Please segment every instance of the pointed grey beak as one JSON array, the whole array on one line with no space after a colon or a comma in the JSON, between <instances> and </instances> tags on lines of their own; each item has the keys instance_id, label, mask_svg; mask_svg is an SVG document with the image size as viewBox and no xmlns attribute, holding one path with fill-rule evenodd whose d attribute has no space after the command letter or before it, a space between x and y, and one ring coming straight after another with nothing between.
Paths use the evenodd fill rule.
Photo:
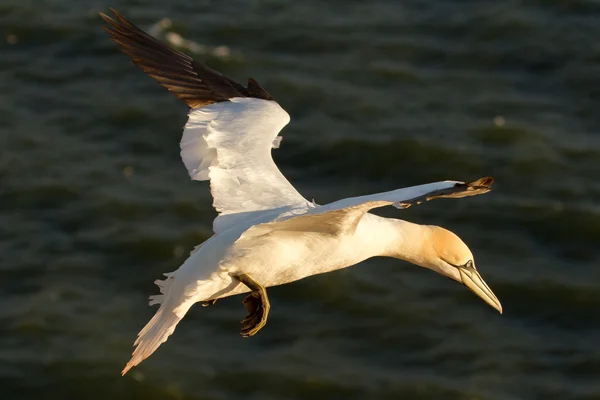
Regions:
<instances>
[{"instance_id":1,"label":"pointed grey beak","mask_svg":"<svg viewBox=\"0 0 600 400\"><path fill-rule=\"evenodd\" d=\"M502 307L500 302L482 278L474 266L462 266L458 268L463 284L482 299L489 305L497 310L502 314Z\"/></svg>"}]
</instances>

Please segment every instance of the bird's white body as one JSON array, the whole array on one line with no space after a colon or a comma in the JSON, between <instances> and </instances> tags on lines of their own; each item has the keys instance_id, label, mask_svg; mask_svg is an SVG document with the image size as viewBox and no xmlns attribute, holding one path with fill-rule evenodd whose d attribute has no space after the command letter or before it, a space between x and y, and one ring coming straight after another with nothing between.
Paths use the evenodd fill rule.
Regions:
<instances>
[{"instance_id":1,"label":"bird's white body","mask_svg":"<svg viewBox=\"0 0 600 400\"><path fill-rule=\"evenodd\" d=\"M353 265L373 256L385 255L391 246L397 246L403 239L403 231L398 230L396 224L406 224L406 232L411 232L411 223L397 220L393 223L386 219L370 214L364 214L355 231L338 234L331 234L319 231L269 234L244 239L245 225L235 226L219 234L213 236L193 251L182 266L160 283L166 298L153 296L154 303L166 303L174 310L187 310L186 305L191 305L197 302L221 298L250 291L247 287L231 277L242 273L249 274L266 287L289 283L310 276L333 271Z\"/></svg>"},{"instance_id":2,"label":"bird's white body","mask_svg":"<svg viewBox=\"0 0 600 400\"><path fill-rule=\"evenodd\" d=\"M250 79L247 88L152 38L114 11L118 22L101 13L110 26L107 30L124 51L149 75L190 105L191 109L180 144L182 159L192 180L209 180L215 208L219 214L213 222L214 235L193 250L187 260L176 271L165 274L166 279L156 281L162 294L150 296L150 305L161 305L155 315L139 333L134 352L123 373L149 356L172 334L176 326L193 304L250 291L236 276L246 275L263 287L279 285L353 265L373 256L391 256L431 269L466 285L491 305L501 311L500 303L475 270L472 253L456 235L440 227L419 225L400 220L379 217L369 213L371 209L391 205L402 208L435 198L472 196L490 191L491 178L483 178L475 182L443 181L338 201L322 206L305 200L283 175L272 160L270 149L280 147L279 131L291 120L289 116L256 81Z\"/></svg>"}]
</instances>

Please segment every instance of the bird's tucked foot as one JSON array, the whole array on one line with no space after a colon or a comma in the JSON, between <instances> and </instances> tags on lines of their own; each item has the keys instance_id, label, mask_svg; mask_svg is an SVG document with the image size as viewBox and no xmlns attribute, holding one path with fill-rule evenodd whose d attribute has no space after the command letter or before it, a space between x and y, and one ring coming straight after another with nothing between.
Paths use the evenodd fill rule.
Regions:
<instances>
[{"instance_id":1,"label":"bird's tucked foot","mask_svg":"<svg viewBox=\"0 0 600 400\"><path fill-rule=\"evenodd\" d=\"M209 307L215 305L215 304L217 301L217 299L211 299L202 303L202 307Z\"/></svg>"},{"instance_id":2,"label":"bird's tucked foot","mask_svg":"<svg viewBox=\"0 0 600 400\"><path fill-rule=\"evenodd\" d=\"M241 321L242 325L241 334L244 337L249 337L255 335L261 328L265 326L270 308L270 304L268 298L265 287L261 285L245 274L242 274L234 277L253 291L244 298L243 303L249 314Z\"/></svg>"}]
</instances>

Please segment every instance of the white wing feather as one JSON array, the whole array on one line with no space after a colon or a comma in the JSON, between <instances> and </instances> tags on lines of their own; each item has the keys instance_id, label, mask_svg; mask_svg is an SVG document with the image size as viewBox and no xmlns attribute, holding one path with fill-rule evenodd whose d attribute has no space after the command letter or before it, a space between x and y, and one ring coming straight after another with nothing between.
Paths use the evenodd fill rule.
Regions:
<instances>
[{"instance_id":1,"label":"white wing feather","mask_svg":"<svg viewBox=\"0 0 600 400\"><path fill-rule=\"evenodd\" d=\"M277 135L290 120L289 115L277 102L252 98L233 98L228 101L213 104L191 110L180 145L182 159L192 180L210 180L211 192L214 199L213 205L220 215L215 219L213 227L216 233L221 232L254 212L284 207L289 208L306 207L308 203L281 173L271 158L271 148L279 146L280 139Z\"/></svg>"},{"instance_id":2,"label":"white wing feather","mask_svg":"<svg viewBox=\"0 0 600 400\"><path fill-rule=\"evenodd\" d=\"M421 185L375 194L344 199L322 206L304 211L300 210L292 210L272 222L256 225L244 233L241 239L263 235L278 231L306 231L318 232L336 235L346 231L355 229L362 216L370 210L375 208L393 205L399 208L405 208L411 205L438 198L457 198L482 194L491 190L492 178L483 178L474 182L468 183L457 181L443 181Z\"/></svg>"}]
</instances>

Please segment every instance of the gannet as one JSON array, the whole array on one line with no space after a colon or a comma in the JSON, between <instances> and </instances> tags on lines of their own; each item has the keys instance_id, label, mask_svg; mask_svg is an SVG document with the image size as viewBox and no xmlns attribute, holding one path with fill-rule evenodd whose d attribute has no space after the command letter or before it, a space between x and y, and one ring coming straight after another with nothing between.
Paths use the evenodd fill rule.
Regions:
<instances>
[{"instance_id":1,"label":"gannet","mask_svg":"<svg viewBox=\"0 0 600 400\"><path fill-rule=\"evenodd\" d=\"M155 281L161 294L150 296L150 305L159 305L157 312L138 335L132 357L123 370L122 375L151 355L171 334L193 304L213 305L220 298L250 292L242 301L249 314L242 321L241 336L252 337L266 324L270 306L266 288L351 266L374 256L387 256L403 260L432 270L464 285L501 313L501 304L477 271L471 251L457 235L439 226L420 225L399 219L385 218L369 213L371 209L392 205L400 209L437 198L458 198L482 194L491 190L492 178L486 177L469 183L447 180L363 196L343 199L326 205L319 205L304 198L279 171L271 156L271 149L279 147L281 129L291 121L289 115L256 80L249 78L246 87L161 42L138 28L112 8L114 19L100 12L107 25L103 26L124 53L131 57L134 64L188 105L190 109L180 144L182 160L192 180L209 181L214 207L218 213L213 223L214 235L197 247L176 271L164 274L167 278Z\"/></svg>"}]
</instances>

